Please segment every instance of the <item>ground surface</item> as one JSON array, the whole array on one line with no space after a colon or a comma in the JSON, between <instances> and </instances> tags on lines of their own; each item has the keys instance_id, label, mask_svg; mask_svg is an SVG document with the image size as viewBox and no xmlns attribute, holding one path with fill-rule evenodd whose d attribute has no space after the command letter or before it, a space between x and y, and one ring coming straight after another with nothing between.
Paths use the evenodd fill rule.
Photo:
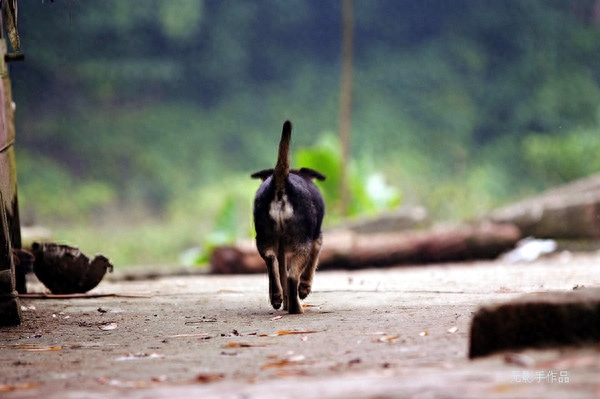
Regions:
<instances>
[{"instance_id":1,"label":"ground surface","mask_svg":"<svg viewBox=\"0 0 600 399\"><path fill-rule=\"evenodd\" d=\"M295 398L411 397L415 398L526 397L582 398L600 396L600 351L598 347L560 349L496 355L471 362L467 357L471 316L480 305L504 301L526 293L600 285L600 255L559 255L532 263L511 265L495 262L365 270L353 272L318 272L303 315L291 315L269 308L266 275L169 277L146 281L104 281L92 292L117 296L82 299L22 299L23 322L20 326L0 329L0 398L160 398L164 397ZM34 284L29 291L42 291L44 287Z\"/></svg>"}]
</instances>

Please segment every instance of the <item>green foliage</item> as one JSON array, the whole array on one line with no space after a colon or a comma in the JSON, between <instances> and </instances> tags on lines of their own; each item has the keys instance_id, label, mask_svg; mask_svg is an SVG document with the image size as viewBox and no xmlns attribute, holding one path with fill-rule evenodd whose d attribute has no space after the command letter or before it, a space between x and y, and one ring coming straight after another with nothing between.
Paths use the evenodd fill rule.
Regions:
<instances>
[{"instance_id":1,"label":"green foliage","mask_svg":"<svg viewBox=\"0 0 600 399\"><path fill-rule=\"evenodd\" d=\"M297 166L312 166L327 175L328 181L321 186L331 215L339 218L339 145L331 135L322 134L337 127L341 12L339 2L310 0L252 2L183 0L175 2L151 0L141 3L118 0L95 1L20 2L19 27L26 62L10 64L16 111L19 188L24 220L64 228L65 237L99 243L124 255L118 259L128 263L172 260L188 248L208 246L219 237L247 236L250 229L251 200L257 185L245 176L254 171L273 166L281 123L286 117L294 122L294 148L317 145L294 155ZM529 0L520 2L467 0L458 2L381 0L356 2L352 158L349 175L353 214L372 213L403 200L426 205L437 219L467 218L522 195L599 170L597 162L600 90L600 26L592 20L594 1ZM141 238L137 240L102 231L110 224ZM155 233L128 226L137 223L155 226ZM68 222L81 237L69 235ZM159 241L161 226L169 237Z\"/></svg>"},{"instance_id":2,"label":"green foliage","mask_svg":"<svg viewBox=\"0 0 600 399\"><path fill-rule=\"evenodd\" d=\"M62 221L74 221L79 223L86 222L86 218L100 212L115 200L116 194L111 186L100 181L76 179L67 170L51 160L35 158L25 152L18 151L18 172L20 176L27 176L26 183L20 185L19 193L24 221L40 218L57 222Z\"/></svg>"},{"instance_id":3,"label":"green foliage","mask_svg":"<svg viewBox=\"0 0 600 399\"><path fill-rule=\"evenodd\" d=\"M315 146L297 150L293 160L298 167L308 167L317 170L326 176L326 180L315 182L320 188L326 203L329 218L334 220L343 216L340 212L341 196L340 192L342 159L339 140L334 136L329 134L323 136ZM348 184L350 193L349 216L365 214L373 214L380 211L398 206L402 200L398 190L386 184L382 173L367 172L368 168L364 165L358 165L354 162L351 162L348 175Z\"/></svg>"},{"instance_id":4,"label":"green foliage","mask_svg":"<svg viewBox=\"0 0 600 399\"><path fill-rule=\"evenodd\" d=\"M548 135L532 134L527 136L523 143L524 157L532 168L532 175L544 181L548 184L558 184L568 182L600 171L600 132L596 129L578 129L566 135Z\"/></svg>"},{"instance_id":5,"label":"green foliage","mask_svg":"<svg viewBox=\"0 0 600 399\"><path fill-rule=\"evenodd\" d=\"M161 18L161 23L164 31L167 36L176 40L191 40L197 33L200 29L202 24L203 10L204 2L197 0L180 0L176 2L165 2L163 1L159 3L159 15Z\"/></svg>"},{"instance_id":6,"label":"green foliage","mask_svg":"<svg viewBox=\"0 0 600 399\"><path fill-rule=\"evenodd\" d=\"M238 211L239 207L234 196L227 196L223 205L216 217L215 224L210 233L204 238L201 249L194 263L201 264L206 263L210 260L210 256L213 250L220 246L234 244L240 236L240 216Z\"/></svg>"}]
</instances>

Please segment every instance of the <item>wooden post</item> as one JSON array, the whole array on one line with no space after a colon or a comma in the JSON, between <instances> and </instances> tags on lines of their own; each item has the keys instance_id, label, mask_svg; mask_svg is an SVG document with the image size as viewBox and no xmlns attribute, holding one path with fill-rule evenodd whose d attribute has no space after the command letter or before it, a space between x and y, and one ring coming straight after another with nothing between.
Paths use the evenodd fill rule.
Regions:
<instances>
[{"instance_id":1,"label":"wooden post","mask_svg":"<svg viewBox=\"0 0 600 399\"><path fill-rule=\"evenodd\" d=\"M339 135L342 148L342 161L340 178L341 202L341 211L344 216L348 214L350 199L350 194L348 184L348 168L350 157L350 143L352 108L353 55L353 0L342 0L342 14L343 18L342 41L342 70L340 96L339 125Z\"/></svg>"},{"instance_id":2,"label":"wooden post","mask_svg":"<svg viewBox=\"0 0 600 399\"><path fill-rule=\"evenodd\" d=\"M16 290L15 269L12 254L12 248L21 248L21 241L17 194L17 184L16 163L13 144L15 139L14 114L10 81L5 57L7 53L6 41L2 38L0 42L0 325L15 325L21 322L20 306Z\"/></svg>"}]
</instances>

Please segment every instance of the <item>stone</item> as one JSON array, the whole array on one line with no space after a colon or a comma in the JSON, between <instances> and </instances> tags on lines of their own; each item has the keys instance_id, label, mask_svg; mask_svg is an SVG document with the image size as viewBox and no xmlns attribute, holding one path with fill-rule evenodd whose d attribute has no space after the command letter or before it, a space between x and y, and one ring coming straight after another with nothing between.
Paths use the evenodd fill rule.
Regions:
<instances>
[{"instance_id":1,"label":"stone","mask_svg":"<svg viewBox=\"0 0 600 399\"><path fill-rule=\"evenodd\" d=\"M476 312L472 320L470 335L469 358L475 358L501 351L531 348L547 348L572 345L577 346L600 343L600 288L581 288L570 291L553 291L528 294L510 302L482 307Z\"/></svg>"}]
</instances>

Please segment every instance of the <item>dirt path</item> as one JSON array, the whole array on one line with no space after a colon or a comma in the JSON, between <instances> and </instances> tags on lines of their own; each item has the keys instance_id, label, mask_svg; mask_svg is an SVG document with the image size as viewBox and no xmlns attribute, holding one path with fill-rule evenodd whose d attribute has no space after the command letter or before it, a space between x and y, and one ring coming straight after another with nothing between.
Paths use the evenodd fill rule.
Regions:
<instances>
[{"instance_id":1,"label":"dirt path","mask_svg":"<svg viewBox=\"0 0 600 399\"><path fill-rule=\"evenodd\" d=\"M122 282L102 282L93 292L117 295L86 299L23 299L23 325L0 329L0 397L25 398L199 397L386 397L408 396L419 397L543 397L552 391L552 397L593 397L599 393L600 353L592 348L526 352L507 361L502 354L471 362L466 358L471 314L482 304L506 300L525 293L552 289L569 290L576 286L600 285L600 258L593 256L569 257L564 256L525 265L508 265L496 262L342 272L319 272L303 315L289 315L269 308L266 275L171 277L148 281ZM543 370L550 378L540 378ZM29 291L42 291L41 285ZM557 372L555 382L550 372Z\"/></svg>"}]
</instances>

